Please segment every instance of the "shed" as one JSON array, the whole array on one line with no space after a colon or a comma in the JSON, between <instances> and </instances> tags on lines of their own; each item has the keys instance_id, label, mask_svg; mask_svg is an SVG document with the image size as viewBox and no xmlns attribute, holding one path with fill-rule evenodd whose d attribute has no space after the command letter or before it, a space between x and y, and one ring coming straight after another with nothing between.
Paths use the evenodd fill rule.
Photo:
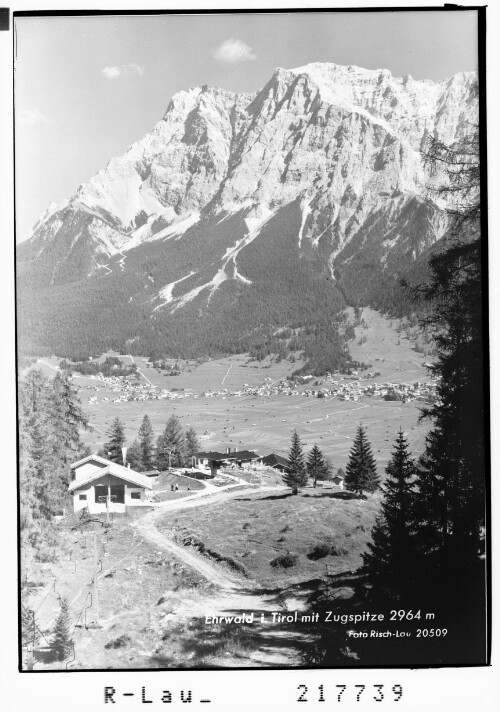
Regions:
<instances>
[{"instance_id":1,"label":"shed","mask_svg":"<svg viewBox=\"0 0 500 712\"><path fill-rule=\"evenodd\" d=\"M260 458L260 462L267 467L271 467L282 472L286 472L289 468L289 464L287 459L279 455L272 453L264 457Z\"/></svg>"}]
</instances>

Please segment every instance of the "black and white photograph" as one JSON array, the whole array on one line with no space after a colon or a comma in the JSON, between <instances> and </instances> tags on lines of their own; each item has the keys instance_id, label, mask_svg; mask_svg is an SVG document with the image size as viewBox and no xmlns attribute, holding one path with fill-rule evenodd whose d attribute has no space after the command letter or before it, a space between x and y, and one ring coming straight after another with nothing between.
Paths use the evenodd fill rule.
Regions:
<instances>
[{"instance_id":1,"label":"black and white photograph","mask_svg":"<svg viewBox=\"0 0 500 712\"><path fill-rule=\"evenodd\" d=\"M26 672L468 667L490 663L490 463L485 8L440 7L416 9L187 12L17 12L13 16L14 70L18 523L19 671ZM371 685L370 700L400 702L403 686ZM332 686L314 694L333 704L365 692ZM307 703L309 691L299 684L295 700Z\"/></svg>"}]
</instances>

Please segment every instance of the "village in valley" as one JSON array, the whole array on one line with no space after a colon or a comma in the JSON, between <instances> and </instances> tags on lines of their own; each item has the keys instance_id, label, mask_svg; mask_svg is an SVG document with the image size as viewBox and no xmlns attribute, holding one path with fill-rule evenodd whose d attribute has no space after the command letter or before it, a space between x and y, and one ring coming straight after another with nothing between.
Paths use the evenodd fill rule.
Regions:
<instances>
[{"instance_id":1,"label":"village in valley","mask_svg":"<svg viewBox=\"0 0 500 712\"><path fill-rule=\"evenodd\" d=\"M180 400L188 398L220 398L249 396L264 397L281 395L324 398L335 397L342 401L357 401L366 396L380 397L405 402L416 400L427 401L435 395L436 381L432 380L410 383L377 383L374 379L376 374L369 372L362 377L355 370L349 377L338 373L326 375L324 379L318 379L311 375L298 376L294 379L283 379L277 382L267 376L260 386L243 385L241 390L230 391L226 388L215 390L208 390L198 393L187 391L174 391L138 382L136 377L130 376L105 377L101 374L88 377L98 382L95 386L87 385L84 390L97 392L88 398L88 404L97 404L99 400L98 392L111 390L113 394L119 394L113 397L103 396L102 402L114 402L156 400ZM315 387L309 387L314 382ZM148 367L154 365L149 362ZM366 386L363 381L369 382Z\"/></svg>"}]
</instances>

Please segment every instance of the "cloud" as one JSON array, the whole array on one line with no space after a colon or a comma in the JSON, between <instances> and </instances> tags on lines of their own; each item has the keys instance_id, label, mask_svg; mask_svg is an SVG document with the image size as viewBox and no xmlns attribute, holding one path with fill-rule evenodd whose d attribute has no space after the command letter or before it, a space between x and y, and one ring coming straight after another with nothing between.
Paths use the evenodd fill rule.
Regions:
<instances>
[{"instance_id":1,"label":"cloud","mask_svg":"<svg viewBox=\"0 0 500 712\"><path fill-rule=\"evenodd\" d=\"M40 124L49 124L50 120L37 108L33 109L25 109L21 111L18 116L18 120L21 124L28 125L32 126Z\"/></svg>"},{"instance_id":2,"label":"cloud","mask_svg":"<svg viewBox=\"0 0 500 712\"><path fill-rule=\"evenodd\" d=\"M234 64L246 61L254 61L257 57L252 48L239 39L227 39L213 52L213 57L219 61Z\"/></svg>"},{"instance_id":3,"label":"cloud","mask_svg":"<svg viewBox=\"0 0 500 712\"><path fill-rule=\"evenodd\" d=\"M139 65L135 63L130 63L126 64L112 66L107 66L102 68L101 72L106 79L114 79L118 78L122 76L142 76L144 73L144 68Z\"/></svg>"}]
</instances>

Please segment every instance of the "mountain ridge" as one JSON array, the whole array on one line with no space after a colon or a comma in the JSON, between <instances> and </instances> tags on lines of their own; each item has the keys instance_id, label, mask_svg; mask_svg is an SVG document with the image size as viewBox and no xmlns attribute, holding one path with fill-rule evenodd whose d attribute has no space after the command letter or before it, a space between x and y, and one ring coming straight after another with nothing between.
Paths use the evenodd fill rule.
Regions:
<instances>
[{"instance_id":1,"label":"mountain ridge","mask_svg":"<svg viewBox=\"0 0 500 712\"><path fill-rule=\"evenodd\" d=\"M48 298L52 290L79 289L83 294L100 292L103 311L115 310L115 299L107 298L100 282L113 277L129 302L139 301L141 332L143 319L162 323L167 331L190 309L214 321L214 307L229 315L234 300L258 304L261 314L277 312L271 304L264 310L257 290L268 291L258 278L265 258L277 266L287 264L293 278L277 275L298 314L305 314L294 291L304 278L320 304L341 307L346 298L361 303L382 274L407 268L447 233L445 205L429 198L427 186L444 181L444 175L431 176L420 155L429 135L449 144L466 136L477 113L475 73L460 73L440 82L395 77L387 70L369 70L332 64L313 63L293 70L277 68L263 88L254 94L240 94L205 85L174 94L162 118L151 131L79 187L66 204L51 209L35 228L32 237L18 248L19 282L33 307L36 295ZM31 331L36 317L42 320L45 346L71 340L71 329L52 339L48 312L37 304L31 317L26 307L21 310ZM240 325L238 339L244 338L246 325ZM367 278L364 285L358 276L364 272ZM279 260L269 251L273 244Z\"/></svg>"}]
</instances>

